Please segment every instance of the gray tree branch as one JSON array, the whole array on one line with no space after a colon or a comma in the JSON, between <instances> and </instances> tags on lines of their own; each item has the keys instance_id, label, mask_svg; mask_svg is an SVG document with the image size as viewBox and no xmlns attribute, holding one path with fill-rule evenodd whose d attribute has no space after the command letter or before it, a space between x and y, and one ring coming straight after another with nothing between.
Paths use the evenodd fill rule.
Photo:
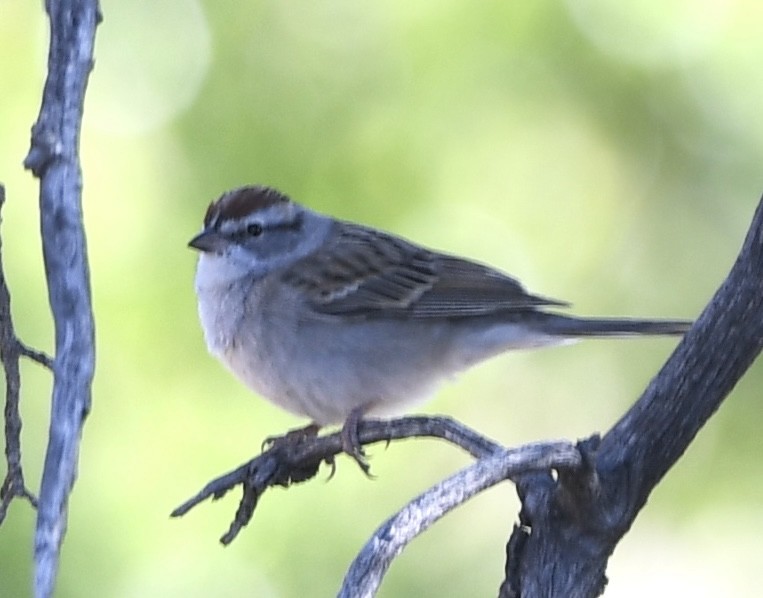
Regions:
<instances>
[{"instance_id":1,"label":"gray tree branch","mask_svg":"<svg viewBox=\"0 0 763 598\"><path fill-rule=\"evenodd\" d=\"M48 69L39 117L32 129L31 148L23 164L40 179L40 212L43 253L49 298L55 326L54 376L49 437L40 489L35 539L35 594L41 598L52 596L58 569L60 549L66 529L68 498L75 481L81 433L91 400L91 385L94 368L94 329L85 236L82 219L81 200L82 180L78 152L84 100L89 74L93 65L93 49L96 27L101 17L97 0L46 0L46 8L50 22L50 43Z\"/></svg>"},{"instance_id":2,"label":"gray tree branch","mask_svg":"<svg viewBox=\"0 0 763 598\"><path fill-rule=\"evenodd\" d=\"M339 593L339 598L369 598L375 595L387 570L396 556L416 537L445 515L480 492L501 482L520 474L554 469L577 468L582 464L581 455L574 445L565 441L529 444L521 447L497 450L437 484L413 500L376 530L349 568Z\"/></svg>"},{"instance_id":3,"label":"gray tree branch","mask_svg":"<svg viewBox=\"0 0 763 598\"><path fill-rule=\"evenodd\" d=\"M19 407L21 384L19 361L22 356L27 356L50 368L51 360L43 354L25 347L16 336L12 318L11 297L5 277L2 256L2 239L0 236L0 358L5 376L6 385L4 419L5 450L7 469L5 477L0 488L0 525L4 521L13 498L27 499L36 509L37 499L26 486L21 459L21 432L22 424ZM5 204L5 188L0 184L0 212Z\"/></svg>"},{"instance_id":4,"label":"gray tree branch","mask_svg":"<svg viewBox=\"0 0 763 598\"><path fill-rule=\"evenodd\" d=\"M761 199L740 253L729 274L701 315L639 399L615 426L599 441L595 438L581 445L585 459L591 467L560 471L557 481L546 475L521 476L516 482L523 505L519 526L515 527L507 549L506 581L501 589L501 597L563 596L587 598L602 593L606 584L606 565L616 545L629 529L651 492L689 446L697 433L711 417L757 357L763 347L763 203Z\"/></svg>"},{"instance_id":5,"label":"gray tree branch","mask_svg":"<svg viewBox=\"0 0 763 598\"><path fill-rule=\"evenodd\" d=\"M527 457L526 448L506 449L453 421L441 418L409 417L398 420L360 422L360 444L423 435L442 437L467 449L479 461L430 489L405 507L377 530L348 570L340 594L344 598L373 596L390 564L406 544L445 514L487 487L508 478L515 480L522 505L520 524L515 526L508 543L505 577L499 595L506 598L556 596L588 598L602 594L606 583L606 565L615 547L628 530L653 489L674 464L756 358L763 347L763 203L761 199L740 255L724 283L642 396L603 439L596 435L576 444L536 445L534 456ZM245 491L235 519L222 542L229 543L252 516L259 497L267 487L308 480L322 463L342 451L338 433L275 446L241 467L209 483L202 491L172 513L180 516L207 498L218 498L237 484Z\"/></svg>"},{"instance_id":6,"label":"gray tree branch","mask_svg":"<svg viewBox=\"0 0 763 598\"><path fill-rule=\"evenodd\" d=\"M208 498L219 499L236 486L240 485L243 491L239 506L228 530L219 540L224 544L229 544L250 521L260 498L268 488L275 486L288 486L308 480L316 475L321 463L330 463L333 468L335 457L344 451L340 432L320 436L296 437L288 435L274 440L262 454L233 470L210 481L204 488L173 511L171 517L180 517ZM428 437L442 439L460 447L476 458L486 457L503 450L501 446L454 420L444 417L411 416L392 420L365 420L360 423L359 440L363 445L413 437Z\"/></svg>"}]
</instances>

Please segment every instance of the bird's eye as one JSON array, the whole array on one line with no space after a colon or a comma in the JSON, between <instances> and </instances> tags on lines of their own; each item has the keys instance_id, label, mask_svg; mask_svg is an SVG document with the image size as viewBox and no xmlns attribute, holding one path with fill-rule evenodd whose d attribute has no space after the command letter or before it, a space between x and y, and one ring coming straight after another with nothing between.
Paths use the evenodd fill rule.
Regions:
<instances>
[{"instance_id":1,"label":"bird's eye","mask_svg":"<svg viewBox=\"0 0 763 598\"><path fill-rule=\"evenodd\" d=\"M262 224L256 222L248 225L246 229L248 235L255 237L259 236L263 233L263 228Z\"/></svg>"}]
</instances>

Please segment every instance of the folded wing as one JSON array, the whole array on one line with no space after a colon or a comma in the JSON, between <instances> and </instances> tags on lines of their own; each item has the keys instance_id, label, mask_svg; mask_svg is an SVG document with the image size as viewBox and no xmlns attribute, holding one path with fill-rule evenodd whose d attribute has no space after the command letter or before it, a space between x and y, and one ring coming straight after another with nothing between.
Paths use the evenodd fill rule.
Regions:
<instances>
[{"instance_id":1,"label":"folded wing","mask_svg":"<svg viewBox=\"0 0 763 598\"><path fill-rule=\"evenodd\" d=\"M367 317L445 318L474 316L508 311L533 310L542 306L563 306L568 304L528 293L516 279L482 264L431 251L394 236L348 223L340 223L336 241L298 262L284 276L284 281L300 289L317 312L322 314Z\"/></svg>"}]
</instances>

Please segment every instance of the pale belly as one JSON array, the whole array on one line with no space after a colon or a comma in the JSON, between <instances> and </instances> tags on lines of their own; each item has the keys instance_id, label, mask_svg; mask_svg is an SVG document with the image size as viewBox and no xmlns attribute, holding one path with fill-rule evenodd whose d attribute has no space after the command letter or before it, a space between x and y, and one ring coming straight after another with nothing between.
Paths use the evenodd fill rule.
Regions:
<instances>
[{"instance_id":1,"label":"pale belly","mask_svg":"<svg viewBox=\"0 0 763 598\"><path fill-rule=\"evenodd\" d=\"M293 295L283 295L281 287L262 282L255 288L251 283L196 288L200 298L199 311L208 347L241 381L258 394L284 409L322 425L343 422L354 409L364 407L371 414L393 414L412 404L428 398L442 381L462 370L505 350L558 343L561 339L537 334L518 324L487 318L458 323L428 319L353 320L346 318L327 318L309 314L309 310L295 303Z\"/></svg>"},{"instance_id":2,"label":"pale belly","mask_svg":"<svg viewBox=\"0 0 763 598\"><path fill-rule=\"evenodd\" d=\"M423 350L420 336L413 342L405 342L404 335L382 335L388 340L380 341L378 324L364 322L354 326L345 324L337 326L321 322L302 325L295 335L280 335L279 339L269 334L256 338L246 333L242 334L219 356L235 375L251 389L280 407L322 425L341 422L357 407L368 408L368 414L388 415L429 397L450 372L447 356L449 341L434 330Z\"/></svg>"}]
</instances>

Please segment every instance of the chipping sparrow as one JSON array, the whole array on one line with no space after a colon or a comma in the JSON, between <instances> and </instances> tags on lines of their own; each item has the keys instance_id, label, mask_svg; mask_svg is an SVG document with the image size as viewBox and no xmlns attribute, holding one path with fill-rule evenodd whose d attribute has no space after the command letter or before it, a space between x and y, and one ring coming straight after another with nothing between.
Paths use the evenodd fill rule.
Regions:
<instances>
[{"instance_id":1,"label":"chipping sparrow","mask_svg":"<svg viewBox=\"0 0 763 598\"><path fill-rule=\"evenodd\" d=\"M343 422L344 448L361 462L362 452L357 441L357 424L364 415L391 413L405 404L427 397L441 381L464 369L507 350L552 345L580 337L683 334L689 326L687 321L630 319L582 319L543 311L549 307L563 307L568 304L528 293L518 281L490 267L461 258L434 252L382 231L334 219L302 207L272 188L251 185L227 192L208 207L202 231L188 244L201 252L195 281L200 317L208 349L251 389L292 413L311 419L311 432L327 424Z\"/></svg>"}]
</instances>

